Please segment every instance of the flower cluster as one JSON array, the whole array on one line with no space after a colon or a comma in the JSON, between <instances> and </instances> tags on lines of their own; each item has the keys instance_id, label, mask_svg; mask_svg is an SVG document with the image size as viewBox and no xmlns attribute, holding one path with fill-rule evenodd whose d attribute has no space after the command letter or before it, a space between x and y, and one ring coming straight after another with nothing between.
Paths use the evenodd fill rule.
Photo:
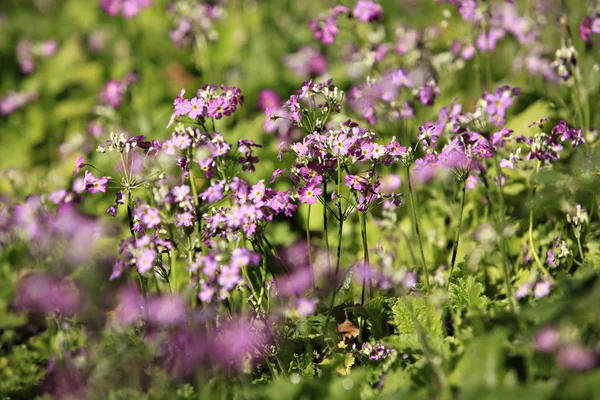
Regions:
<instances>
[{"instance_id":1,"label":"flower cluster","mask_svg":"<svg viewBox=\"0 0 600 400\"><path fill-rule=\"evenodd\" d=\"M515 294L515 299L522 299L531 295L533 290L533 295L537 298L541 298L545 297L549 295L552 288L555 284L549 276L544 276L540 278L537 274L532 274L530 280L520 285Z\"/></svg>"},{"instance_id":2,"label":"flower cluster","mask_svg":"<svg viewBox=\"0 0 600 400\"><path fill-rule=\"evenodd\" d=\"M235 87L229 87L225 85L220 86L221 91L219 94L217 86L213 85L204 85L196 92L196 96L189 100L183 97L186 91L182 89L179 95L174 101L174 110L167 128L176 120L176 117L187 117L192 120L196 120L202 124L209 118L219 120L225 116L229 116L236 112L237 108L243 106L244 102L244 97L240 89Z\"/></svg>"},{"instance_id":3,"label":"flower cluster","mask_svg":"<svg viewBox=\"0 0 600 400\"><path fill-rule=\"evenodd\" d=\"M573 227L573 231L576 238L580 240L583 227L589 223L589 218L587 213L585 209L581 205L577 204L575 210L575 214L573 215L566 213L566 218L569 223Z\"/></svg>"},{"instance_id":4,"label":"flower cluster","mask_svg":"<svg viewBox=\"0 0 600 400\"><path fill-rule=\"evenodd\" d=\"M22 72L25 74L29 74L33 72L35 68L35 60L38 59L52 57L58 51L58 43L52 39L37 43L34 43L28 40L23 40L18 43L16 49L16 56Z\"/></svg>"},{"instance_id":5,"label":"flower cluster","mask_svg":"<svg viewBox=\"0 0 600 400\"><path fill-rule=\"evenodd\" d=\"M414 114L414 106L412 99L419 101L426 106L430 106L439 93L435 80L431 79L421 85L415 85L407 71L403 69L386 72L380 79L370 79L366 84L353 87L349 93L349 103L352 109L372 124L376 123L377 115L386 115L390 120L412 118ZM404 89L408 93L404 100L401 96Z\"/></svg>"},{"instance_id":6,"label":"flower cluster","mask_svg":"<svg viewBox=\"0 0 600 400\"><path fill-rule=\"evenodd\" d=\"M394 205L401 205L401 194L383 193L381 189L381 180L375 172L375 164L389 166L398 162L406 149L394 139L385 146L376 142L376 136L371 132L350 121L341 123L338 129L331 129L320 134L315 132L305 137L303 141L293 143L290 147L290 151L295 154L296 160L291 172L291 180L297 184L297 194L301 203L315 204L323 192L319 186L333 175L333 171L336 167L343 170L343 182L353 196L352 202L358 211L365 213L374 206L386 200L391 200ZM348 172L352 165L368 167L367 171L357 174Z\"/></svg>"},{"instance_id":7,"label":"flower cluster","mask_svg":"<svg viewBox=\"0 0 600 400\"><path fill-rule=\"evenodd\" d=\"M517 137L517 141L525 143L529 151L527 158L529 160L534 158L540 161L557 161L560 157L560 153L564 148L563 143L570 140L573 147L577 147L585 142L581 129L577 130L567 126L566 122L562 119L552 130L550 134L541 131L532 136L526 138L522 136ZM538 125L542 129L545 121L543 120L529 126Z\"/></svg>"},{"instance_id":8,"label":"flower cluster","mask_svg":"<svg viewBox=\"0 0 600 400\"><path fill-rule=\"evenodd\" d=\"M217 39L218 34L213 27L214 21L223 18L225 12L221 5L222 0L215 0L208 2L200 2L185 0L175 0L169 6L169 10L174 18L175 26L169 33L170 38L177 47L188 46L199 41L206 40L212 41Z\"/></svg>"},{"instance_id":9,"label":"flower cluster","mask_svg":"<svg viewBox=\"0 0 600 400\"><path fill-rule=\"evenodd\" d=\"M40 196L31 196L24 203L14 205L11 213L6 215L6 229L10 233L8 241L20 240L24 242L33 244L29 250L34 258L52 261L54 266L53 273L67 272L87 263L92 259L94 245L107 231L96 219L83 215L76 210L75 203L77 196L73 194L68 194L64 191L58 191L62 198L56 209L47 205Z\"/></svg>"},{"instance_id":10,"label":"flower cluster","mask_svg":"<svg viewBox=\"0 0 600 400\"><path fill-rule=\"evenodd\" d=\"M385 359L394 354L395 350L390 348L382 343L376 343L372 344L364 342L360 348L357 348L356 344L353 344L352 349L352 353L362 358L365 358L372 361L380 361Z\"/></svg>"},{"instance_id":11,"label":"flower cluster","mask_svg":"<svg viewBox=\"0 0 600 400\"><path fill-rule=\"evenodd\" d=\"M567 46L564 45L556 51L555 55L555 59L552 65L557 75L561 80L562 82L569 83L574 74L577 66L577 61L578 53L573 45Z\"/></svg>"},{"instance_id":12,"label":"flower cluster","mask_svg":"<svg viewBox=\"0 0 600 400\"><path fill-rule=\"evenodd\" d=\"M139 14L143 9L151 6L154 0L99 0L100 7L104 10L103 11L112 17L122 14L126 18L133 18Z\"/></svg>"},{"instance_id":13,"label":"flower cluster","mask_svg":"<svg viewBox=\"0 0 600 400\"><path fill-rule=\"evenodd\" d=\"M533 339L533 347L538 353L547 354L556 354L556 364L560 367L567 370L583 372L592 369L596 364L596 356L593 350L588 348L580 344L569 340L563 332L553 325L548 325L538 330Z\"/></svg>"},{"instance_id":14,"label":"flower cluster","mask_svg":"<svg viewBox=\"0 0 600 400\"><path fill-rule=\"evenodd\" d=\"M321 16L317 19L312 20L309 25L315 38L324 44L328 45L334 43L339 30L337 26L337 21L340 16L344 15L351 19L355 19L360 22L366 23L380 20L383 16L383 8L378 4L372 1L366 0L359 0L351 11L348 7L339 5L334 7L326 14Z\"/></svg>"},{"instance_id":15,"label":"flower cluster","mask_svg":"<svg viewBox=\"0 0 600 400\"><path fill-rule=\"evenodd\" d=\"M243 269L252 265L257 265L260 261L260 256L250 251L246 248L236 248L232 250L225 248L214 248L218 246L212 246L211 252L206 255L197 255L197 258L188 266L188 270L193 273L198 275L200 288L198 298L205 303L210 303L213 299L224 300L228 298L232 290L236 289L237 286L244 284Z\"/></svg>"}]
</instances>

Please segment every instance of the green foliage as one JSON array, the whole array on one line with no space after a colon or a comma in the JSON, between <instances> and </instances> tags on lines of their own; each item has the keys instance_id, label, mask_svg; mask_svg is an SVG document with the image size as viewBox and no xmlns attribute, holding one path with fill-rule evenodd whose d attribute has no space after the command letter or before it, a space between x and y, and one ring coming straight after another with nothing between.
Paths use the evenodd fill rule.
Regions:
<instances>
[{"instance_id":1,"label":"green foliage","mask_svg":"<svg viewBox=\"0 0 600 400\"><path fill-rule=\"evenodd\" d=\"M465 278L458 278L456 283L450 284L450 295L451 305L456 308L464 308L470 311L482 311L488 303L487 297L483 294L485 290L483 284L479 283L474 276L470 275Z\"/></svg>"},{"instance_id":2,"label":"green foliage","mask_svg":"<svg viewBox=\"0 0 600 400\"><path fill-rule=\"evenodd\" d=\"M410 297L402 298L398 299L393 307L394 323L400 334L408 334L417 333L420 329L429 334L435 336L442 336L442 312L427 302L426 297Z\"/></svg>"}]
</instances>

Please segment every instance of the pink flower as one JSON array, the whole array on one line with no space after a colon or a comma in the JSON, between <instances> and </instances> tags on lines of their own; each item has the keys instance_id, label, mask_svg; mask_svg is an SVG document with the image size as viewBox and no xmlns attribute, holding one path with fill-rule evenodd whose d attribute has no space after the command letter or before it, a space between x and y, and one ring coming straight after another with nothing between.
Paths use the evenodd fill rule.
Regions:
<instances>
[{"instance_id":1,"label":"pink flower","mask_svg":"<svg viewBox=\"0 0 600 400\"><path fill-rule=\"evenodd\" d=\"M308 185L303 187L298 190L299 200L303 203L307 203L311 205L317 202L316 196L322 195L322 189L318 188L313 185Z\"/></svg>"},{"instance_id":2,"label":"pink flower","mask_svg":"<svg viewBox=\"0 0 600 400\"><path fill-rule=\"evenodd\" d=\"M83 161L83 156L79 156L76 161L75 169L72 175L74 177L76 176L85 165L85 164Z\"/></svg>"},{"instance_id":3,"label":"pink flower","mask_svg":"<svg viewBox=\"0 0 600 400\"><path fill-rule=\"evenodd\" d=\"M149 228L154 228L156 227L160 224L161 220L158 209L154 208L149 208L145 213L142 218L142 222Z\"/></svg>"},{"instance_id":4,"label":"pink flower","mask_svg":"<svg viewBox=\"0 0 600 400\"><path fill-rule=\"evenodd\" d=\"M189 105L190 110L188 114L189 118L195 119L202 116L205 112L205 103L204 99L200 98L194 97L191 101Z\"/></svg>"}]
</instances>

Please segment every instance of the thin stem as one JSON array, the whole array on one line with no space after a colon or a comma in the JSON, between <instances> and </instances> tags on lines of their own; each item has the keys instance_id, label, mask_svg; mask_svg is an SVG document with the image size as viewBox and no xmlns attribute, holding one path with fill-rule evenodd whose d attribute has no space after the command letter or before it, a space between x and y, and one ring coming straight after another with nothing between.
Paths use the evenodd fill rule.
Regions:
<instances>
[{"instance_id":1,"label":"thin stem","mask_svg":"<svg viewBox=\"0 0 600 400\"><path fill-rule=\"evenodd\" d=\"M336 268L335 273L333 279L333 291L329 307L329 311L324 325L324 329L328 328L331 317L331 313L335 304L336 297L338 288L338 281L337 283L340 268L341 260L341 248L343 236L343 227L344 217L342 209L341 186L341 161L338 157L338 166L337 194L336 192L339 215L338 221L339 221L337 253Z\"/></svg>"},{"instance_id":2,"label":"thin stem","mask_svg":"<svg viewBox=\"0 0 600 400\"><path fill-rule=\"evenodd\" d=\"M172 274L172 279L174 290L177 291L178 289L178 277L176 268L175 249L174 250L175 243L173 230L171 225L169 225L168 228L169 237L171 241L171 246L172 248L169 255L170 267L169 274ZM191 265L191 259L190 262Z\"/></svg>"},{"instance_id":3,"label":"thin stem","mask_svg":"<svg viewBox=\"0 0 600 400\"><path fill-rule=\"evenodd\" d=\"M575 238L577 239L578 248L580 257L582 262L584 262L584 255L580 239L580 237Z\"/></svg>"},{"instance_id":4,"label":"thin stem","mask_svg":"<svg viewBox=\"0 0 600 400\"><path fill-rule=\"evenodd\" d=\"M409 197L415 230L418 239L421 257L422 264L422 268L425 276L425 284L426 292L429 292L430 288L429 279L429 275L427 267L423 245L420 230L415 201L414 201L412 185L409 168L407 166L406 171L407 180L409 195Z\"/></svg>"},{"instance_id":5,"label":"thin stem","mask_svg":"<svg viewBox=\"0 0 600 400\"><path fill-rule=\"evenodd\" d=\"M190 164L189 173L189 177L190 185L192 192L193 196L193 200L196 212L196 217L199 221L200 219L199 210L200 208L198 195L195 180L195 178L192 167Z\"/></svg>"},{"instance_id":6,"label":"thin stem","mask_svg":"<svg viewBox=\"0 0 600 400\"><path fill-rule=\"evenodd\" d=\"M316 289L315 275L314 272L312 258L311 244L310 237L310 223L311 209L312 207L309 203L306 221L306 236L308 256L309 261L309 265L311 273L311 277L313 289Z\"/></svg>"},{"instance_id":7,"label":"thin stem","mask_svg":"<svg viewBox=\"0 0 600 400\"><path fill-rule=\"evenodd\" d=\"M367 237L366 224L366 213L359 213L359 217L361 221L361 232L363 248L364 260L363 270L362 285L361 301L361 305L364 305L365 299L367 279L367 274L370 274L370 263L369 258ZM369 277L369 289L371 285L371 280Z\"/></svg>"},{"instance_id":8,"label":"thin stem","mask_svg":"<svg viewBox=\"0 0 600 400\"><path fill-rule=\"evenodd\" d=\"M327 208L324 204L323 211L323 215L324 235L325 243L327 254L328 272L329 271L331 270L330 249L329 242L328 227ZM326 203L327 199L326 201L327 190L327 184L326 180L324 180L323 185L323 198Z\"/></svg>"},{"instance_id":9,"label":"thin stem","mask_svg":"<svg viewBox=\"0 0 600 400\"><path fill-rule=\"evenodd\" d=\"M530 250L533 255L537 265L540 270L547 276L551 279L553 279L548 271L543 265L537 253L536 247L534 243L533 236L533 207L531 207L529 215L529 227L528 231L529 239ZM534 176L532 178L536 177L540 169L541 165L541 161L538 160L536 167ZM533 184L531 199L533 202L533 199L537 190L537 184Z\"/></svg>"},{"instance_id":10,"label":"thin stem","mask_svg":"<svg viewBox=\"0 0 600 400\"><path fill-rule=\"evenodd\" d=\"M337 255L335 275L336 280L339 273L341 261L341 248L343 232L343 228L344 216L342 210L341 184L341 168L340 161L338 158L338 174L337 191L336 196L337 194L339 217L338 243L337 248Z\"/></svg>"},{"instance_id":11,"label":"thin stem","mask_svg":"<svg viewBox=\"0 0 600 400\"><path fill-rule=\"evenodd\" d=\"M446 286L446 289L448 289L455 265L458 248L460 236L460 233L462 225L463 213L466 195L466 181L463 180L461 183L462 187L461 194L461 201L458 218L458 223L455 235L455 239L454 241L451 261L450 270Z\"/></svg>"},{"instance_id":12,"label":"thin stem","mask_svg":"<svg viewBox=\"0 0 600 400\"><path fill-rule=\"evenodd\" d=\"M502 174L500 165L498 160L497 153L494 153L494 159L498 182L499 205L500 209L499 221L499 229L501 245L502 255L501 259L505 284L506 295L509 303L510 308L514 310L514 300L512 292L511 280L506 261L508 254L506 239L504 235L505 223L505 202L502 181Z\"/></svg>"}]
</instances>

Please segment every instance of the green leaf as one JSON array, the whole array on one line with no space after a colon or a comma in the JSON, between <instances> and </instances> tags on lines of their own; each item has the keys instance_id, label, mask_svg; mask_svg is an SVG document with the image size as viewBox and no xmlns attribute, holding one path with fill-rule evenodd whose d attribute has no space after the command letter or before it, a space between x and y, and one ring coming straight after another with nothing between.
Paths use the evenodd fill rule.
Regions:
<instances>
[{"instance_id":1,"label":"green leaf","mask_svg":"<svg viewBox=\"0 0 600 400\"><path fill-rule=\"evenodd\" d=\"M398 299L393 308L394 318L394 323L400 332L404 334L417 333L415 327L415 323L420 324L425 332L435 336L442 336L442 312L428 303L424 297L413 298Z\"/></svg>"},{"instance_id":2,"label":"green leaf","mask_svg":"<svg viewBox=\"0 0 600 400\"><path fill-rule=\"evenodd\" d=\"M456 283L450 285L450 291L451 305L456 308L465 308L469 310L481 310L485 308L488 303L488 298L484 295L483 296L484 288L481 283L477 282L475 277L471 275L465 278L459 278Z\"/></svg>"},{"instance_id":3,"label":"green leaf","mask_svg":"<svg viewBox=\"0 0 600 400\"><path fill-rule=\"evenodd\" d=\"M484 388L495 388L502 385L503 369L503 344L505 337L505 333L500 330L496 330L482 337L476 338L467 348L463 356L458 363L456 368L449 378L450 383L468 392L480 390Z\"/></svg>"},{"instance_id":4,"label":"green leaf","mask_svg":"<svg viewBox=\"0 0 600 400\"><path fill-rule=\"evenodd\" d=\"M11 329L16 328L23 325L27 322L26 315L4 314L0 316L0 330Z\"/></svg>"}]
</instances>

